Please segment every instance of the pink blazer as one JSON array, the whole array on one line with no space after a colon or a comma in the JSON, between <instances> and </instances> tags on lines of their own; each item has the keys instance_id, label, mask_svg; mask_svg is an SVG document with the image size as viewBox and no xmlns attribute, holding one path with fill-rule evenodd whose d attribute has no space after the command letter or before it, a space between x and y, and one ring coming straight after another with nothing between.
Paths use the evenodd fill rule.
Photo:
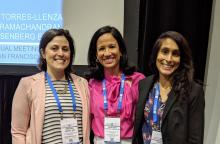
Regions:
<instances>
[{"instance_id":1,"label":"pink blazer","mask_svg":"<svg viewBox=\"0 0 220 144\"><path fill-rule=\"evenodd\" d=\"M41 144L43 124L44 120L45 104L45 72L40 72L40 73L30 76L22 78L16 90L13 101L12 110L12 120L11 124L12 142L14 144ZM83 78L73 74L71 76L80 96L81 96L83 112L82 117L83 123L82 121L83 129L83 138L84 144L89 144L90 125L89 98L89 94L88 85L87 81Z\"/></svg>"}]
</instances>

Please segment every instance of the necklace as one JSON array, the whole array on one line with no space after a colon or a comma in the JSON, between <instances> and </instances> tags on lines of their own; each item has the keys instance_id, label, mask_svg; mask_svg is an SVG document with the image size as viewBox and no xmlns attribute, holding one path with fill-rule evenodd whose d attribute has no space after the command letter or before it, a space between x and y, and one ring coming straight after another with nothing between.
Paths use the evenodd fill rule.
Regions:
<instances>
[{"instance_id":1,"label":"necklace","mask_svg":"<svg viewBox=\"0 0 220 144\"><path fill-rule=\"evenodd\" d=\"M57 93L63 95L67 93L67 84L65 83L64 85L64 89L60 90L61 89L57 90Z\"/></svg>"}]
</instances>

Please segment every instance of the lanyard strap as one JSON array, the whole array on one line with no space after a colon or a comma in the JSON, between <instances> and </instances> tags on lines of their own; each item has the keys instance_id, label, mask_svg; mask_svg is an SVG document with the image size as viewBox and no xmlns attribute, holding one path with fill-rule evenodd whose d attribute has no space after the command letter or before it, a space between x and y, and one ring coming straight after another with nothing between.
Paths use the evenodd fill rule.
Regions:
<instances>
[{"instance_id":1,"label":"lanyard strap","mask_svg":"<svg viewBox=\"0 0 220 144\"><path fill-rule=\"evenodd\" d=\"M119 98L118 107L118 111L119 113L122 107L122 102L124 91L125 76L124 74L121 75L120 90ZM106 82L105 78L102 82L103 89L104 103L104 110L107 111L108 107L107 95Z\"/></svg>"},{"instance_id":2,"label":"lanyard strap","mask_svg":"<svg viewBox=\"0 0 220 144\"><path fill-rule=\"evenodd\" d=\"M61 104L56 90L54 87L52 82L50 78L48 73L46 71L45 76L46 74L46 78L51 89L55 98L60 114L61 113L63 112ZM73 89L69 80L68 79L68 84L70 92L72 99L72 104L73 110L75 113L76 109L76 104L75 97Z\"/></svg>"},{"instance_id":3,"label":"lanyard strap","mask_svg":"<svg viewBox=\"0 0 220 144\"><path fill-rule=\"evenodd\" d=\"M155 124L158 120L158 118L157 111L159 106L158 105L159 98L160 92L160 88L159 83L156 83L153 89L154 102L153 105L153 121Z\"/></svg>"}]
</instances>

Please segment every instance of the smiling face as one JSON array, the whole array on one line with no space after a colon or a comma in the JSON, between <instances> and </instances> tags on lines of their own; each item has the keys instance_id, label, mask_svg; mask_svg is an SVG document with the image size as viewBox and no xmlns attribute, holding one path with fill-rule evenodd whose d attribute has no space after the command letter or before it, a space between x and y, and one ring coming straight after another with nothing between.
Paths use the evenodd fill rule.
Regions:
<instances>
[{"instance_id":1,"label":"smiling face","mask_svg":"<svg viewBox=\"0 0 220 144\"><path fill-rule=\"evenodd\" d=\"M57 72L64 73L65 68L66 69L70 62L70 50L69 43L65 36L56 36L47 44L46 48L42 51L42 55L43 57L46 61L47 68L47 72L50 73Z\"/></svg>"},{"instance_id":2,"label":"smiling face","mask_svg":"<svg viewBox=\"0 0 220 144\"><path fill-rule=\"evenodd\" d=\"M167 38L163 40L160 48L157 55L156 61L156 65L159 72L160 78L161 76L166 77L170 77L179 66L180 64L180 53L179 48L175 41L169 38Z\"/></svg>"},{"instance_id":3,"label":"smiling face","mask_svg":"<svg viewBox=\"0 0 220 144\"><path fill-rule=\"evenodd\" d=\"M112 71L119 71L120 67L119 69L120 62L120 58L122 54L121 54L117 40L113 37L111 33L106 33L99 37L97 41L97 51L96 55L98 60L102 66L103 66L105 70Z\"/></svg>"}]
</instances>

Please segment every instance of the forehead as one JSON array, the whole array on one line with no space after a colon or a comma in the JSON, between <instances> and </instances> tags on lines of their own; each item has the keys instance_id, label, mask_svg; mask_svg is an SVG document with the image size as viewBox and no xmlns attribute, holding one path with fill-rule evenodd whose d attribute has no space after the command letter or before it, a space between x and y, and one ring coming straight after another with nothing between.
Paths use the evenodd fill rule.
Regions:
<instances>
[{"instance_id":1,"label":"forehead","mask_svg":"<svg viewBox=\"0 0 220 144\"><path fill-rule=\"evenodd\" d=\"M48 44L48 45L51 44L69 44L69 43L66 37L64 36L55 36Z\"/></svg>"},{"instance_id":2,"label":"forehead","mask_svg":"<svg viewBox=\"0 0 220 144\"><path fill-rule=\"evenodd\" d=\"M170 38L165 38L167 39L162 40L161 44L160 49L166 48L172 50L179 50L179 48L177 44L174 40Z\"/></svg>"},{"instance_id":3,"label":"forehead","mask_svg":"<svg viewBox=\"0 0 220 144\"><path fill-rule=\"evenodd\" d=\"M114 43L118 41L113 37L114 36L110 33L106 33L102 35L98 38L97 43L97 45L107 42L114 42Z\"/></svg>"}]
</instances>

